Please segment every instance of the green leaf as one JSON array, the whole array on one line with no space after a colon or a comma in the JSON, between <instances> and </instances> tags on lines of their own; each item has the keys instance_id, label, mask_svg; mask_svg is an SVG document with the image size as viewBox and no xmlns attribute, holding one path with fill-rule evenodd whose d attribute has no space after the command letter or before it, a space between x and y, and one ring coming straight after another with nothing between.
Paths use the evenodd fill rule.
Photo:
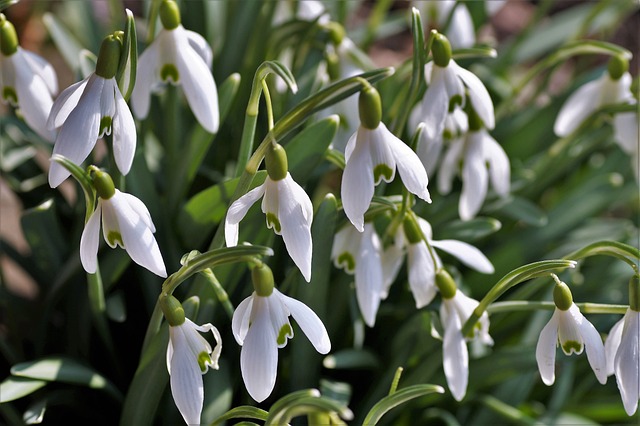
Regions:
<instances>
[{"instance_id":1,"label":"green leaf","mask_svg":"<svg viewBox=\"0 0 640 426\"><path fill-rule=\"evenodd\" d=\"M437 239L456 239L471 242L478 240L491 234L501 229L501 222L494 218L488 217L477 217L467 221L455 220L448 222L438 229Z\"/></svg>"},{"instance_id":2,"label":"green leaf","mask_svg":"<svg viewBox=\"0 0 640 426\"><path fill-rule=\"evenodd\" d=\"M66 62L72 70L76 71L80 70L80 54L83 48L83 46L75 39L55 16L55 15L47 11L43 16L43 22L50 34L58 50L62 55Z\"/></svg>"},{"instance_id":3,"label":"green leaf","mask_svg":"<svg viewBox=\"0 0 640 426\"><path fill-rule=\"evenodd\" d=\"M90 388L103 390L117 400L122 400L122 393L107 379L91 368L83 365L69 358L55 357L49 357L35 361L27 362L14 365L11 369L11 373L16 376L45 381L66 383L86 386Z\"/></svg>"},{"instance_id":4,"label":"green leaf","mask_svg":"<svg viewBox=\"0 0 640 426\"><path fill-rule=\"evenodd\" d=\"M335 114L311 125L302 131L286 144L286 149L289 167L289 171L296 182L303 185L309 177L311 172L323 161L326 152L337 132L339 125L339 117Z\"/></svg>"},{"instance_id":5,"label":"green leaf","mask_svg":"<svg viewBox=\"0 0 640 426\"><path fill-rule=\"evenodd\" d=\"M127 17L124 33L123 47L116 76L119 88L125 101L129 101L136 80L137 66L137 38L135 26L135 19L130 9L125 9Z\"/></svg>"},{"instance_id":6,"label":"green leaf","mask_svg":"<svg viewBox=\"0 0 640 426\"><path fill-rule=\"evenodd\" d=\"M399 405L416 398L435 393L444 393L444 389L440 386L428 384L421 384L407 387L403 389L399 390L392 394L383 398L371 408L362 425L376 425L384 415L392 409Z\"/></svg>"},{"instance_id":7,"label":"green leaf","mask_svg":"<svg viewBox=\"0 0 640 426\"><path fill-rule=\"evenodd\" d=\"M24 423L28 425L31 424L41 424L43 421L47 406L47 399L43 399L38 401L32 405L24 412L23 417Z\"/></svg>"},{"instance_id":8,"label":"green leaf","mask_svg":"<svg viewBox=\"0 0 640 426\"><path fill-rule=\"evenodd\" d=\"M349 409L340 403L325 397L320 396L319 392L315 388L301 391L294 392L282 398L274 403L269 411L269 415L265 421L265 426L288 424L292 418L317 411L338 412L340 416L346 419L350 419L354 416Z\"/></svg>"},{"instance_id":9,"label":"green leaf","mask_svg":"<svg viewBox=\"0 0 640 426\"><path fill-rule=\"evenodd\" d=\"M28 378L9 376L0 384L0 404L15 400L21 398L30 394L45 386L47 382L43 380L36 380Z\"/></svg>"},{"instance_id":10,"label":"green leaf","mask_svg":"<svg viewBox=\"0 0 640 426\"><path fill-rule=\"evenodd\" d=\"M343 349L325 357L323 361L323 366L328 369L374 369L380 366L380 362L377 356L370 351L362 349Z\"/></svg>"},{"instance_id":11,"label":"green leaf","mask_svg":"<svg viewBox=\"0 0 640 426\"><path fill-rule=\"evenodd\" d=\"M500 199L484 208L485 211L492 212L499 212L511 218L525 223L532 226L539 227L545 226L548 222L547 214L539 207L535 204L527 199L517 196L510 196L505 198Z\"/></svg>"},{"instance_id":12,"label":"green leaf","mask_svg":"<svg viewBox=\"0 0 640 426\"><path fill-rule=\"evenodd\" d=\"M233 408L226 413L215 420L210 426L215 426L221 424L226 421L232 419L247 418L264 421L266 420L269 413L268 412L253 406L241 406Z\"/></svg>"},{"instance_id":13,"label":"green leaf","mask_svg":"<svg viewBox=\"0 0 640 426\"><path fill-rule=\"evenodd\" d=\"M456 60L471 58L497 58L497 53L495 49L487 46L479 46L477 47L456 49L452 51L452 58Z\"/></svg>"},{"instance_id":14,"label":"green leaf","mask_svg":"<svg viewBox=\"0 0 640 426\"><path fill-rule=\"evenodd\" d=\"M637 264L640 259L640 250L632 246L622 243L614 241L601 241L589 245L564 256L567 259L572 259L577 260L596 255L602 255L615 257L626 262L635 270L637 270Z\"/></svg>"},{"instance_id":15,"label":"green leaf","mask_svg":"<svg viewBox=\"0 0 640 426\"><path fill-rule=\"evenodd\" d=\"M18 3L19 0L0 0L0 11L1 11L5 9L14 4Z\"/></svg>"}]
</instances>

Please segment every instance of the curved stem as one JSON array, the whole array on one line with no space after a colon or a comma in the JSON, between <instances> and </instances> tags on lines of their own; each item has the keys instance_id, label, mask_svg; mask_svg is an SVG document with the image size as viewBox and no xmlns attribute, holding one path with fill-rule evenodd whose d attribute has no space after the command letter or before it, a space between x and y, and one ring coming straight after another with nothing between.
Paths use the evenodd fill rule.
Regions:
<instances>
[{"instance_id":1,"label":"curved stem","mask_svg":"<svg viewBox=\"0 0 640 426\"><path fill-rule=\"evenodd\" d=\"M543 310L548 310L553 311L556 307L553 301L506 301L504 302L497 302L493 303L487 308L487 312L491 314L507 312ZM628 305L618 305L606 304L590 303L576 303L582 313L601 314L623 314L628 310Z\"/></svg>"}]
</instances>

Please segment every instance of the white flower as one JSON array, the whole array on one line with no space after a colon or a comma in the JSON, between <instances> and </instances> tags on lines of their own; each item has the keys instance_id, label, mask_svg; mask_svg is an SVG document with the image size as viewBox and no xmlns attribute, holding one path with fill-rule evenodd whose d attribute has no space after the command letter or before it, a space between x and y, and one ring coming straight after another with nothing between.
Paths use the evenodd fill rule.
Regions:
<instances>
[{"instance_id":1,"label":"white flower","mask_svg":"<svg viewBox=\"0 0 640 426\"><path fill-rule=\"evenodd\" d=\"M354 279L358 304L365 322L370 327L374 327L378 307L383 296L385 275L381 257L381 243L372 223L365 223L363 232L360 232L352 226L348 224L335 234L331 256L336 267L344 269L347 273L355 275Z\"/></svg>"},{"instance_id":2,"label":"white flower","mask_svg":"<svg viewBox=\"0 0 640 426\"><path fill-rule=\"evenodd\" d=\"M581 354L586 347L587 358L599 382L605 384L607 378L605 353L603 343L597 330L580 312L578 307L573 302L568 310L561 310L556 308L550 320L542 330L536 348L536 357L541 377L545 385L552 385L555 380L555 365L556 347L558 342L566 355Z\"/></svg>"},{"instance_id":3,"label":"white flower","mask_svg":"<svg viewBox=\"0 0 640 426\"><path fill-rule=\"evenodd\" d=\"M466 265L482 273L489 274L494 272L493 266L483 253L475 247L467 243L456 240L432 240L432 226L424 219L417 217L418 223L426 240L421 240L416 243L411 243L401 227L397 230L393 244L383 252L383 265L389 265L392 272L386 272L385 289L383 296L387 293L389 285L393 282L401 264L406 249L408 268L408 281L416 303L416 308L419 309L429 304L433 299L437 290L435 283L436 277L436 270L442 267L442 261L434 250L433 255L435 259L435 265L428 248L427 243L434 248L440 249L452 255Z\"/></svg>"},{"instance_id":4,"label":"white flower","mask_svg":"<svg viewBox=\"0 0 640 426\"><path fill-rule=\"evenodd\" d=\"M374 186L382 181L389 182L393 180L397 167L404 185L409 191L427 202L432 202L427 188L428 182L427 174L416 153L388 130L381 121L376 129L369 129L361 125L348 142L345 151L345 164L341 187L342 202L345 214L357 229L362 233L364 225L364 215L370 204L374 191Z\"/></svg>"},{"instance_id":5,"label":"white flower","mask_svg":"<svg viewBox=\"0 0 640 426\"><path fill-rule=\"evenodd\" d=\"M614 325L605 343L605 349L607 364L607 375L615 374L617 383L626 413L630 416L634 415L637 409L640 395L640 313L629 308L622 319Z\"/></svg>"},{"instance_id":6,"label":"white flower","mask_svg":"<svg viewBox=\"0 0 640 426\"><path fill-rule=\"evenodd\" d=\"M276 288L268 297L259 296L255 292L239 304L234 313L232 321L232 328L235 339L242 347L240 360L242 375L247 390L253 399L260 402L266 399L271 393L275 384L278 360L278 349L286 346L288 339L293 337L294 333L288 318L291 314L304 333L318 352L324 355L330 351L331 345L328 334L320 318L308 307L303 303L280 293Z\"/></svg>"},{"instance_id":7,"label":"white flower","mask_svg":"<svg viewBox=\"0 0 640 426\"><path fill-rule=\"evenodd\" d=\"M122 95L114 78L105 79L94 73L85 79L72 85L63 91L53 104L47 123L49 129L61 127L52 154L59 154L79 165L86 159L98 139L113 132L113 153L116 164L121 173L127 175L132 164L136 145L136 127L129 108ZM58 187L71 173L57 162L52 162L49 172L49 183L52 188Z\"/></svg>"},{"instance_id":8,"label":"white flower","mask_svg":"<svg viewBox=\"0 0 640 426\"><path fill-rule=\"evenodd\" d=\"M0 53L0 88L3 103L9 103L19 109L20 114L28 125L41 137L50 142L55 141L55 133L46 127L46 123L53 104L52 96L58 91L57 79L53 67L43 58L18 46L16 51L8 57Z\"/></svg>"},{"instance_id":9,"label":"white flower","mask_svg":"<svg viewBox=\"0 0 640 426\"><path fill-rule=\"evenodd\" d=\"M81 262L85 270L90 273L95 273L97 266L97 256L99 244L100 223L102 218L103 236L108 245L114 249L117 245L125 249L133 261L161 277L167 276L163 259L157 243L153 235L155 229L149 212L143 202L133 195L115 190L115 194L109 199L98 198L97 206L87 222L81 236L80 251Z\"/></svg>"},{"instance_id":10,"label":"white flower","mask_svg":"<svg viewBox=\"0 0 640 426\"><path fill-rule=\"evenodd\" d=\"M215 327L208 323L200 327L185 317L185 322L181 325L169 327L170 339L167 349L166 361L169 374L172 394L176 405L188 425L200 424L200 418L203 405L204 391L202 375L206 373L209 367L218 370L218 359L222 348L220 333ZM211 346L198 332L205 333L211 331L216 342L216 347L212 350Z\"/></svg>"},{"instance_id":11,"label":"white flower","mask_svg":"<svg viewBox=\"0 0 640 426\"><path fill-rule=\"evenodd\" d=\"M485 128L475 131L469 131L464 138L458 139L452 142L444 157L438 173L438 188L443 195L450 192L453 178L461 162L462 164L461 176L463 183L459 204L459 215L462 220L472 219L479 211L486 197L489 179L493 188L500 197L504 197L508 195L510 188L510 166L509 159L503 149L489 134Z\"/></svg>"},{"instance_id":12,"label":"white flower","mask_svg":"<svg viewBox=\"0 0 640 426\"><path fill-rule=\"evenodd\" d=\"M630 102L633 98L630 88L632 79L631 75L627 71L618 79L614 81L606 71L600 78L587 83L574 92L566 101L559 112L554 125L554 130L555 134L561 137L568 135L578 128L584 120L601 107L607 105Z\"/></svg>"},{"instance_id":13,"label":"white flower","mask_svg":"<svg viewBox=\"0 0 640 426\"><path fill-rule=\"evenodd\" d=\"M458 289L452 298L443 298L440 310L441 321L444 328L443 345L443 366L448 386L453 396L458 402L465 397L468 379L469 358L465 338L462 334L462 327L479 304L479 302L465 295ZM476 325L474 338L486 345L493 345L493 341L489 334L489 321L488 314L484 312Z\"/></svg>"},{"instance_id":14,"label":"white flower","mask_svg":"<svg viewBox=\"0 0 640 426\"><path fill-rule=\"evenodd\" d=\"M632 167L636 177L636 181L640 183L640 127L638 111L634 111L615 114L613 125L614 133L614 139L623 151L628 154L631 158ZM637 103L634 103L637 108Z\"/></svg>"},{"instance_id":15,"label":"white flower","mask_svg":"<svg viewBox=\"0 0 640 426\"><path fill-rule=\"evenodd\" d=\"M425 78L429 86L421 102L420 121L426 124L425 130L429 138L434 139L442 133L450 107L450 102L452 98L460 99L464 103L465 99L471 102L473 108L480 118L486 128L493 129L495 125L494 108L489 93L480 79L471 72L458 66L452 58L446 67L441 67L432 62L425 65ZM468 94L465 94L465 86Z\"/></svg>"},{"instance_id":16,"label":"white flower","mask_svg":"<svg viewBox=\"0 0 640 426\"><path fill-rule=\"evenodd\" d=\"M313 206L306 192L293 179L287 171L286 178L275 181L267 176L264 183L242 196L231 205L227 214L225 222L225 237L227 246L232 247L238 244L239 223L253 204L264 195L262 203L262 210L266 216L267 226L274 229L277 234L282 236L288 252L308 283L311 277L312 239L310 230L313 217Z\"/></svg>"},{"instance_id":17,"label":"white flower","mask_svg":"<svg viewBox=\"0 0 640 426\"><path fill-rule=\"evenodd\" d=\"M219 112L217 88L210 70L213 56L212 51L205 39L197 33L185 29L181 24L171 30L161 29L155 40L142 54L139 59L135 86L131 96L132 108L137 118L144 119L148 115L150 104L150 97L152 92L159 92L166 83L181 85L191 110L202 127L211 133L217 133L219 126Z\"/></svg>"}]
</instances>

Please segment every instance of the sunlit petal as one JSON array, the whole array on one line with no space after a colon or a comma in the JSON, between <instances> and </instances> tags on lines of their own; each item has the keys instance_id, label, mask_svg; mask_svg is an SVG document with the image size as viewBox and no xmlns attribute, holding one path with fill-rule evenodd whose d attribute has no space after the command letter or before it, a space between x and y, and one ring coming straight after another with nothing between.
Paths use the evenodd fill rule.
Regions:
<instances>
[{"instance_id":1,"label":"sunlit petal","mask_svg":"<svg viewBox=\"0 0 640 426\"><path fill-rule=\"evenodd\" d=\"M600 80L594 80L582 86L571 95L563 105L556 119L554 126L554 131L557 136L567 136L572 132L594 111L599 107L599 102L594 101L600 98L601 83Z\"/></svg>"},{"instance_id":2,"label":"sunlit petal","mask_svg":"<svg viewBox=\"0 0 640 426\"><path fill-rule=\"evenodd\" d=\"M443 367L448 386L453 396L457 401L461 401L465 397L468 380L468 352L464 338L461 331L462 325L459 317L451 312L447 316L447 321L444 325L443 352ZM450 301L445 299L443 302L443 309L452 309L446 306Z\"/></svg>"},{"instance_id":3,"label":"sunlit petal","mask_svg":"<svg viewBox=\"0 0 640 426\"><path fill-rule=\"evenodd\" d=\"M136 76L136 80L133 91L131 95L131 103L133 111L137 118L142 119L146 118L149 112L150 104L150 99L153 87L159 82L160 54L161 43L159 41L153 43L147 47L138 59L138 66Z\"/></svg>"},{"instance_id":4,"label":"sunlit petal","mask_svg":"<svg viewBox=\"0 0 640 426\"><path fill-rule=\"evenodd\" d=\"M574 304L569 310L576 320L577 325L580 331L585 347L587 358L598 380L601 384L605 384L607 380L605 351L600 335L593 325L581 314L577 306Z\"/></svg>"},{"instance_id":5,"label":"sunlit petal","mask_svg":"<svg viewBox=\"0 0 640 426\"><path fill-rule=\"evenodd\" d=\"M232 203L227 213L225 221L225 238L227 247L232 247L237 245L238 241L239 228L238 224L246 214L251 206L261 197L263 196L265 189L265 185L263 184L250 191Z\"/></svg>"},{"instance_id":6,"label":"sunlit petal","mask_svg":"<svg viewBox=\"0 0 640 426\"><path fill-rule=\"evenodd\" d=\"M556 309L550 320L541 331L536 348L536 358L540 374L543 382L549 386L553 384L555 380L555 367L556 345L558 341L558 331L560 311Z\"/></svg>"},{"instance_id":7,"label":"sunlit petal","mask_svg":"<svg viewBox=\"0 0 640 426\"><path fill-rule=\"evenodd\" d=\"M95 273L97 269L97 256L99 245L100 232L101 214L101 203L99 200L96 210L92 213L83 230L80 243L80 254L81 262L85 270L89 273Z\"/></svg>"},{"instance_id":8,"label":"sunlit petal","mask_svg":"<svg viewBox=\"0 0 640 426\"><path fill-rule=\"evenodd\" d=\"M613 375L615 371L614 368L614 364L615 356L619 348L622 335L624 320L624 316L612 327L605 341L605 354L607 362L606 373L607 371L607 376Z\"/></svg>"},{"instance_id":9,"label":"sunlit petal","mask_svg":"<svg viewBox=\"0 0 640 426\"><path fill-rule=\"evenodd\" d=\"M317 351L322 354L327 354L331 349L331 345L327 331L319 317L307 306L303 303L280 293L274 289L274 292L278 292L284 301L291 314L304 333Z\"/></svg>"},{"instance_id":10,"label":"sunlit petal","mask_svg":"<svg viewBox=\"0 0 640 426\"><path fill-rule=\"evenodd\" d=\"M438 248L452 255L468 266L480 272L488 274L492 274L494 270L493 266L487 257L479 250L475 247L467 243L456 240L433 240L431 243L433 247Z\"/></svg>"},{"instance_id":11,"label":"sunlit petal","mask_svg":"<svg viewBox=\"0 0 640 426\"><path fill-rule=\"evenodd\" d=\"M417 310L429 304L434 298L436 293L434 264L424 240L418 243L408 245L408 276L409 284L415 300Z\"/></svg>"},{"instance_id":12,"label":"sunlit petal","mask_svg":"<svg viewBox=\"0 0 640 426\"><path fill-rule=\"evenodd\" d=\"M243 300L235 309L232 319L232 329L234 337L239 345L243 345L244 340L250 325L251 314L253 306L253 301L255 293L253 295Z\"/></svg>"},{"instance_id":13,"label":"sunlit petal","mask_svg":"<svg viewBox=\"0 0 640 426\"><path fill-rule=\"evenodd\" d=\"M625 410L630 417L636 412L640 395L640 313L634 311L628 310L624 318L624 323L622 335L619 348L614 361L615 374Z\"/></svg>"},{"instance_id":14,"label":"sunlit petal","mask_svg":"<svg viewBox=\"0 0 640 426\"><path fill-rule=\"evenodd\" d=\"M366 141L357 140L355 148L346 164L343 174L341 186L341 194L344 212L354 226L361 232L364 230L364 214L369 207L374 191L373 166L370 153L369 153ZM361 135L358 131L358 139Z\"/></svg>"},{"instance_id":15,"label":"sunlit petal","mask_svg":"<svg viewBox=\"0 0 640 426\"><path fill-rule=\"evenodd\" d=\"M136 129L134 120L127 104L121 94L117 86L114 87L116 112L113 118L112 129L113 127L113 153L117 167L124 176L128 173L132 164L136 147Z\"/></svg>"}]
</instances>

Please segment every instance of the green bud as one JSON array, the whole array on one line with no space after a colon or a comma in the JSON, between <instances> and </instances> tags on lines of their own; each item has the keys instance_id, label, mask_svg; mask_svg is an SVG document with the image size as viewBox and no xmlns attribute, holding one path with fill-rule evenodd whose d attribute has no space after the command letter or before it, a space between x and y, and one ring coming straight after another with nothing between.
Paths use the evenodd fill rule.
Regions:
<instances>
[{"instance_id":1,"label":"green bud","mask_svg":"<svg viewBox=\"0 0 640 426\"><path fill-rule=\"evenodd\" d=\"M484 128L484 124L482 120L476 112L474 108L472 107L471 102L467 102L465 108L465 112L467 113L468 121L469 131L478 131Z\"/></svg>"},{"instance_id":2,"label":"green bud","mask_svg":"<svg viewBox=\"0 0 640 426\"><path fill-rule=\"evenodd\" d=\"M368 129L376 129L379 125L382 115L381 100L378 92L372 85L368 85L360 92L359 99L359 115L362 126Z\"/></svg>"},{"instance_id":3,"label":"green bud","mask_svg":"<svg viewBox=\"0 0 640 426\"><path fill-rule=\"evenodd\" d=\"M448 66L450 60L452 55L451 46L447 38L442 34L439 33L434 36L432 47L431 47L434 63L438 66L442 68Z\"/></svg>"},{"instance_id":4,"label":"green bud","mask_svg":"<svg viewBox=\"0 0 640 426\"><path fill-rule=\"evenodd\" d=\"M102 42L96 66L96 75L108 79L115 77L119 64L122 45L120 40L112 34L106 37Z\"/></svg>"},{"instance_id":5,"label":"green bud","mask_svg":"<svg viewBox=\"0 0 640 426\"><path fill-rule=\"evenodd\" d=\"M616 80L620 79L629 69L629 61L626 59L618 55L616 55L611 57L608 63L608 71L611 79Z\"/></svg>"},{"instance_id":6,"label":"green bud","mask_svg":"<svg viewBox=\"0 0 640 426\"><path fill-rule=\"evenodd\" d=\"M288 170L288 161L286 152L282 146L276 143L271 145L267 150L265 157L266 168L270 179L274 181L278 181L283 179L287 176Z\"/></svg>"},{"instance_id":7,"label":"green bud","mask_svg":"<svg viewBox=\"0 0 640 426\"><path fill-rule=\"evenodd\" d=\"M92 181L97 193L99 197L106 200L111 198L115 193L115 187L112 179L109 174L100 170L94 170Z\"/></svg>"},{"instance_id":8,"label":"green bud","mask_svg":"<svg viewBox=\"0 0 640 426\"><path fill-rule=\"evenodd\" d=\"M440 291L441 295L444 299L451 299L455 296L457 289L455 282L451 276L446 270L441 268L436 273L436 285Z\"/></svg>"},{"instance_id":9,"label":"green bud","mask_svg":"<svg viewBox=\"0 0 640 426\"><path fill-rule=\"evenodd\" d=\"M336 81L340 79L340 73L339 60L338 56L334 53L325 53L325 59L327 66L327 72L331 81Z\"/></svg>"},{"instance_id":10,"label":"green bud","mask_svg":"<svg viewBox=\"0 0 640 426\"><path fill-rule=\"evenodd\" d=\"M345 30L343 26L337 22L328 22L325 26L331 41L335 46L339 46L342 42L345 36Z\"/></svg>"},{"instance_id":11,"label":"green bud","mask_svg":"<svg viewBox=\"0 0 640 426\"><path fill-rule=\"evenodd\" d=\"M629 301L630 309L636 312L640 312L640 278L638 275L634 275L630 280L629 285Z\"/></svg>"},{"instance_id":12,"label":"green bud","mask_svg":"<svg viewBox=\"0 0 640 426\"><path fill-rule=\"evenodd\" d=\"M420 228L418 224L413 215L409 214L404 218L403 225L403 229L409 243L414 244L418 243L423 240L423 236Z\"/></svg>"},{"instance_id":13,"label":"green bud","mask_svg":"<svg viewBox=\"0 0 640 426\"><path fill-rule=\"evenodd\" d=\"M184 310L181 304L173 295L168 295L160 297L160 307L168 323L171 327L182 325L185 321L185 315Z\"/></svg>"},{"instance_id":14,"label":"green bud","mask_svg":"<svg viewBox=\"0 0 640 426\"><path fill-rule=\"evenodd\" d=\"M569 309L572 306L573 302L572 294L568 286L564 282L558 281L554 289L553 294L554 303L558 309L565 311Z\"/></svg>"},{"instance_id":15,"label":"green bud","mask_svg":"<svg viewBox=\"0 0 640 426\"><path fill-rule=\"evenodd\" d=\"M251 272L253 286L258 296L267 297L271 295L273 291L274 287L274 280L272 272L270 268L266 264L262 264L253 268Z\"/></svg>"},{"instance_id":16,"label":"green bud","mask_svg":"<svg viewBox=\"0 0 640 426\"><path fill-rule=\"evenodd\" d=\"M165 29L169 30L173 30L181 24L181 20L180 11L178 6L176 2L172 0L164 0L161 4L159 13L162 24Z\"/></svg>"},{"instance_id":17,"label":"green bud","mask_svg":"<svg viewBox=\"0 0 640 426\"><path fill-rule=\"evenodd\" d=\"M14 54L17 50L18 46L18 39L17 34L15 28L12 23L5 19L4 14L0 14L0 50L4 56L10 56Z\"/></svg>"}]
</instances>

